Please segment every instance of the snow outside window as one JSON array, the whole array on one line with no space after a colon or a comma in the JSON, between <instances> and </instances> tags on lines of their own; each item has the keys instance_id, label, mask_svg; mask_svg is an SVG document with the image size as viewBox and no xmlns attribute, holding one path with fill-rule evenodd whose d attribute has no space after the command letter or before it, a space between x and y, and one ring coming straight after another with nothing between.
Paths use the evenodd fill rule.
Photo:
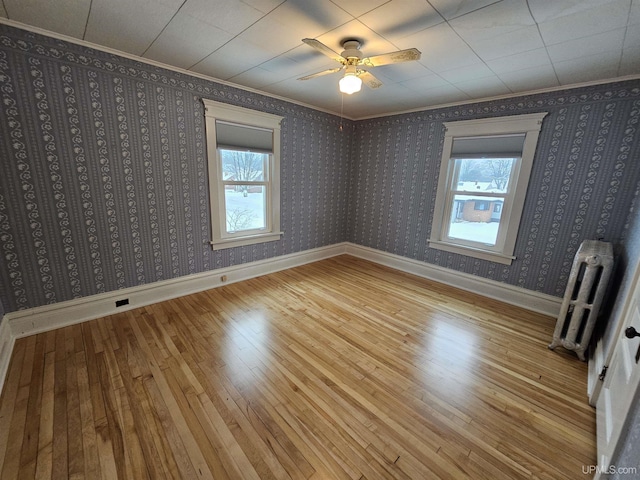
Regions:
<instances>
[{"instance_id":1,"label":"snow outside window","mask_svg":"<svg viewBox=\"0 0 640 480\"><path fill-rule=\"evenodd\" d=\"M526 192L539 132L545 113L472 120L445 123L446 130L431 237L429 241L430 247L505 264L511 264Z\"/></svg>"},{"instance_id":2,"label":"snow outside window","mask_svg":"<svg viewBox=\"0 0 640 480\"><path fill-rule=\"evenodd\" d=\"M209 179L212 221L212 246L214 250L277 240L281 237L280 226L279 161L281 117L203 99L205 106Z\"/></svg>"}]
</instances>

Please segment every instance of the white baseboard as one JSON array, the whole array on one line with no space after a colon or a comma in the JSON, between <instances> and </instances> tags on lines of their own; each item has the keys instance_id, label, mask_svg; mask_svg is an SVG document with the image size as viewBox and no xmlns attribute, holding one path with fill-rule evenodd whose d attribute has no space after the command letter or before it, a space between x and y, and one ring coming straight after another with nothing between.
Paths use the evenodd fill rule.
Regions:
<instances>
[{"instance_id":1,"label":"white baseboard","mask_svg":"<svg viewBox=\"0 0 640 480\"><path fill-rule=\"evenodd\" d=\"M363 246L348 243L346 247L346 253L364 259L422 277L478 294L529 310L552 316L557 316L562 302L561 298L517 287L507 284L415 260Z\"/></svg>"},{"instance_id":2,"label":"white baseboard","mask_svg":"<svg viewBox=\"0 0 640 480\"><path fill-rule=\"evenodd\" d=\"M548 315L557 316L561 302L559 298L523 289L499 282L493 281L347 242L336 244L268 259L153 283L9 313L0 321L0 393L4 382L15 340L19 338L75 324L233 283L317 261L346 253L361 258L409 273L436 281ZM116 308L116 301L127 299L129 303Z\"/></svg>"},{"instance_id":3,"label":"white baseboard","mask_svg":"<svg viewBox=\"0 0 640 480\"><path fill-rule=\"evenodd\" d=\"M9 323L12 337L19 338L71 325L187 295L302 265L345 253L345 243L333 245L248 263L128 288L57 303L9 313L5 317L4 321ZM128 300L128 304L116 308L116 301ZM222 282L221 277L226 275L226 280Z\"/></svg>"},{"instance_id":4,"label":"white baseboard","mask_svg":"<svg viewBox=\"0 0 640 480\"><path fill-rule=\"evenodd\" d=\"M15 341L15 337L12 335L10 325L6 316L0 320L0 394L4 385L4 381L8 370L12 352Z\"/></svg>"}]
</instances>

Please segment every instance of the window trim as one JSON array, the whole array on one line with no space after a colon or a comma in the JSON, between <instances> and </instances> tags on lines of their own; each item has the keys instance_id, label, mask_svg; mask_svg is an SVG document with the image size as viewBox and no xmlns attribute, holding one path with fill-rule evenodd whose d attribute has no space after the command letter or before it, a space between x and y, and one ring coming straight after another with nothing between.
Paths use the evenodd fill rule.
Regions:
<instances>
[{"instance_id":1,"label":"window trim","mask_svg":"<svg viewBox=\"0 0 640 480\"><path fill-rule=\"evenodd\" d=\"M279 240L284 233L280 230L280 125L283 117L267 113L222 103L203 98L205 110L205 123L207 146L207 156L211 220L211 238L210 243L213 250L217 250ZM268 176L271 184L266 201L266 228L258 233L254 230L242 231L235 233L227 233L226 228L226 219L224 191L224 182L216 133L216 121L223 121L273 131L273 151L270 156Z\"/></svg>"},{"instance_id":2,"label":"window trim","mask_svg":"<svg viewBox=\"0 0 640 480\"><path fill-rule=\"evenodd\" d=\"M508 265L515 259L513 255L523 210L534 157L542 122L548 112L512 116L445 122L445 136L430 238L429 247ZM469 242L462 243L454 242L445 237L446 226L448 222L447 215L452 209L446 204L452 189L454 162L451 155L453 138L518 134L524 133L525 137L520 160L514 168L513 177L513 193L510 202L503 204L501 216L506 222L499 233L495 248L484 247L479 243L475 246Z\"/></svg>"}]
</instances>

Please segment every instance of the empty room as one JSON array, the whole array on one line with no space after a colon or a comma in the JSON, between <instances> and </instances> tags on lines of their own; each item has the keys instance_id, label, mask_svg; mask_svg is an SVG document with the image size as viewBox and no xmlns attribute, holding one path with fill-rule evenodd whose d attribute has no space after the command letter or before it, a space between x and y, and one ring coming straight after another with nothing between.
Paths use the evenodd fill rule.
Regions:
<instances>
[{"instance_id":1,"label":"empty room","mask_svg":"<svg viewBox=\"0 0 640 480\"><path fill-rule=\"evenodd\" d=\"M5 479L457 479L640 479L640 0L0 0L0 478Z\"/></svg>"}]
</instances>

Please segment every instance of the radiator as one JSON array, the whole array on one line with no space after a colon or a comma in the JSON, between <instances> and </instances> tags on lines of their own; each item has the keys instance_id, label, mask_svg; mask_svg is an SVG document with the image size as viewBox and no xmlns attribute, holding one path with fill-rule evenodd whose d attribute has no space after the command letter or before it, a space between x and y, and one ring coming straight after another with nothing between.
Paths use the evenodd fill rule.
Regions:
<instances>
[{"instance_id":1,"label":"radiator","mask_svg":"<svg viewBox=\"0 0 640 480\"><path fill-rule=\"evenodd\" d=\"M584 240L580 246L576 254L555 328L552 342L549 346L551 350L560 345L567 349L575 352L581 360L585 360L585 351L588 347L598 314L613 267L613 251L611 243L592 240Z\"/></svg>"}]
</instances>

